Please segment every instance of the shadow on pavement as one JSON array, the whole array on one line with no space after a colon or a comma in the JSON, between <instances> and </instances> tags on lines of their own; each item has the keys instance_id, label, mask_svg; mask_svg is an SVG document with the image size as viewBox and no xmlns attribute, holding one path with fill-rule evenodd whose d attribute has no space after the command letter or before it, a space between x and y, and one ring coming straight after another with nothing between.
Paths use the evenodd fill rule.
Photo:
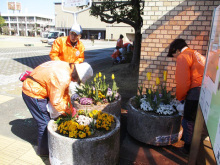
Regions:
<instances>
[{"instance_id":1,"label":"shadow on pavement","mask_svg":"<svg viewBox=\"0 0 220 165\"><path fill-rule=\"evenodd\" d=\"M20 58L16 58L12 59L22 64L34 69L34 68L43 63L51 60L49 56L49 53L48 55L44 55L28 57ZM98 49L85 51L85 59L93 58L97 57L97 55L102 53L102 51L104 55L105 54L109 52L109 56L106 56L106 58L112 57L111 56L112 52L112 48L106 48L104 49ZM95 59L94 61L96 61Z\"/></svg>"},{"instance_id":2,"label":"shadow on pavement","mask_svg":"<svg viewBox=\"0 0 220 165\"><path fill-rule=\"evenodd\" d=\"M138 141L128 134L127 129L127 115L122 113L121 117L120 144L120 165L131 165L135 163L139 163L144 165L151 164L149 165L162 164L176 164L187 165L188 163L188 155L186 155L180 152L179 149L183 144L181 140L173 145L167 146L158 146L148 145L144 143Z\"/></svg>"},{"instance_id":3,"label":"shadow on pavement","mask_svg":"<svg viewBox=\"0 0 220 165\"><path fill-rule=\"evenodd\" d=\"M9 123L12 127L11 128L11 132L15 135L28 142L32 144L33 145L37 145L37 140L38 134L37 125L34 119L32 118L27 118L25 119L17 119L9 122Z\"/></svg>"}]
</instances>

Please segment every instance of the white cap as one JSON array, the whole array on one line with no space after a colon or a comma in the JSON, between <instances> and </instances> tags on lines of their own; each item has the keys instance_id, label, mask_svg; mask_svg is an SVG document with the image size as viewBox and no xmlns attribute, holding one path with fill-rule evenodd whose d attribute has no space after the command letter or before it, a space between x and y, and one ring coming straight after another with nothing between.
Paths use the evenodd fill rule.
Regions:
<instances>
[{"instance_id":1,"label":"white cap","mask_svg":"<svg viewBox=\"0 0 220 165\"><path fill-rule=\"evenodd\" d=\"M82 29L80 25L78 24L74 24L71 28L70 32L74 32L78 35L82 33Z\"/></svg>"},{"instance_id":2,"label":"white cap","mask_svg":"<svg viewBox=\"0 0 220 165\"><path fill-rule=\"evenodd\" d=\"M78 74L79 78L82 83L85 83L89 78L93 76L93 71L92 67L87 63L86 62L79 64L75 64L76 70Z\"/></svg>"}]
</instances>

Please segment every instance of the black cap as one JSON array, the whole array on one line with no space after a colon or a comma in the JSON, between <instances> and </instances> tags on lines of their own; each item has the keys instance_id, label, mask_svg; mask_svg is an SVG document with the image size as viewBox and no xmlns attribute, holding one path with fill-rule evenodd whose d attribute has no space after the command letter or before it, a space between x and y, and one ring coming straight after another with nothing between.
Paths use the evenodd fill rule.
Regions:
<instances>
[{"instance_id":1,"label":"black cap","mask_svg":"<svg viewBox=\"0 0 220 165\"><path fill-rule=\"evenodd\" d=\"M186 46L187 46L187 45L184 39L177 39L173 41L170 45L169 51L167 57L173 57L173 54L176 53L177 50L180 50Z\"/></svg>"}]
</instances>

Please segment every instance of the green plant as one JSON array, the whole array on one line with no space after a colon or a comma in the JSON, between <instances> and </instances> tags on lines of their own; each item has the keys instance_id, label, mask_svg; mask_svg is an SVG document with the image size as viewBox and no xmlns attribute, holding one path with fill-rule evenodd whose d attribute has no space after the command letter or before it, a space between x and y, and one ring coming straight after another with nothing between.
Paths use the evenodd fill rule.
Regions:
<instances>
[{"instance_id":1,"label":"green plant","mask_svg":"<svg viewBox=\"0 0 220 165\"><path fill-rule=\"evenodd\" d=\"M96 104L100 102L102 103L111 102L118 98L118 94L117 92L119 88L118 88L116 83L114 74L112 74L112 80L113 80L112 84L112 88L109 87L109 84L106 83L106 79L105 74L103 77L100 71L90 83L86 82L85 85L78 87L80 88L76 88L77 90L76 92L79 96L81 98L85 97L86 98L91 98L94 104Z\"/></svg>"}]
</instances>

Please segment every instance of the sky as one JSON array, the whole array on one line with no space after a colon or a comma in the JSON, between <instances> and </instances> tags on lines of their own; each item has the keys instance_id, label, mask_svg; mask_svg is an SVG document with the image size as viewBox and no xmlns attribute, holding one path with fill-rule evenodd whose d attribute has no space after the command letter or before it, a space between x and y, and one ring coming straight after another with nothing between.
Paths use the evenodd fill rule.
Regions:
<instances>
[{"instance_id":1,"label":"sky","mask_svg":"<svg viewBox=\"0 0 220 165\"><path fill-rule=\"evenodd\" d=\"M21 11L20 13L35 14L45 15L50 17L54 17L55 13L54 8L54 2L61 2L61 0L0 0L0 11L2 14L5 13L13 13L13 11L11 10L8 11L7 8L7 2L20 2L21 4ZM18 13L20 12L16 11L16 13Z\"/></svg>"}]
</instances>

